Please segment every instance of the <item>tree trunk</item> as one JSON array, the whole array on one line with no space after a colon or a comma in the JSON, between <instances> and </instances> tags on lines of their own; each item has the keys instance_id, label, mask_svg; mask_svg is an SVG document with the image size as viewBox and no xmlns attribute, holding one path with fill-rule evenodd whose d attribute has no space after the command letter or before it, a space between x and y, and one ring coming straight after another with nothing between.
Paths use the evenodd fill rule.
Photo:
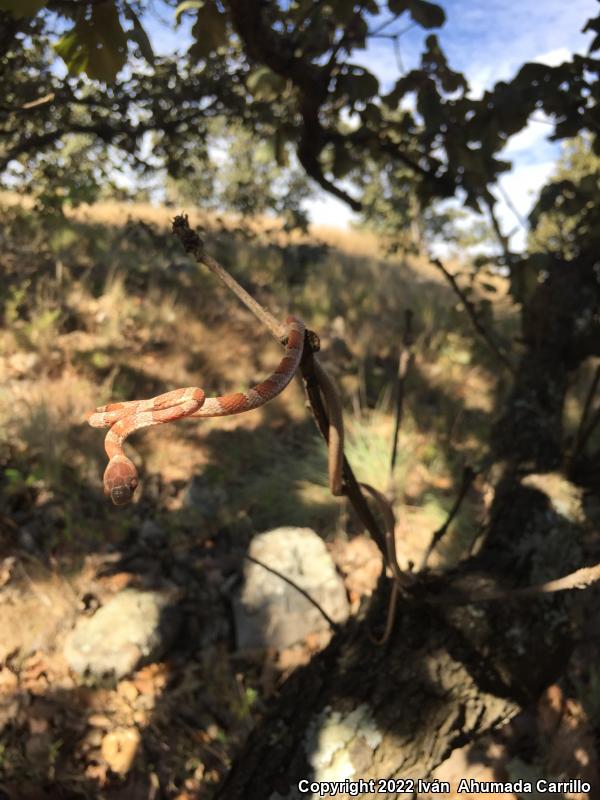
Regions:
<instances>
[{"instance_id":1,"label":"tree trunk","mask_svg":"<svg viewBox=\"0 0 600 800\"><path fill-rule=\"evenodd\" d=\"M311 796L310 781L374 780L379 797L397 797L412 786L378 785L380 779L425 779L452 750L509 719L562 673L571 652L572 613L589 603L589 591L459 606L435 601L435 597L448 592L449 583L465 592L484 586L511 588L561 576L585 564L585 522L560 504L552 505L552 493L542 475L563 464L562 413L569 375L590 352L598 352L600 289L591 266L559 264L522 310L525 349L516 372L514 387L491 440L497 481L484 542L480 552L444 578L424 577L417 595L401 601L393 634L385 647L374 646L368 632L382 627L389 585L382 580L365 620L352 620L310 664L293 674L249 738L217 796L229 800L287 800ZM335 797L350 797L348 786Z\"/></svg>"}]
</instances>

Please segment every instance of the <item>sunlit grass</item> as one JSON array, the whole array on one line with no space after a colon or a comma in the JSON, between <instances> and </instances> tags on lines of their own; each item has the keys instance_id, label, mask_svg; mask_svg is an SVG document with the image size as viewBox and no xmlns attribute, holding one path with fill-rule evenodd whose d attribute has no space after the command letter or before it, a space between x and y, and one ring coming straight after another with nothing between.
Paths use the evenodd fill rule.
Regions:
<instances>
[{"instance_id":1,"label":"sunlit grass","mask_svg":"<svg viewBox=\"0 0 600 800\"><path fill-rule=\"evenodd\" d=\"M1 348L11 391L21 382L30 405L4 403L11 416L6 422L50 484L74 480L64 465L77 462L82 483L99 488L103 459L102 434L71 424L76 415L112 399L136 399L184 385L199 385L211 393L243 390L277 362L277 350L249 318L206 271L189 260L168 232L173 210L140 204L105 203L75 210L49 234L35 228L48 252L43 266L10 283L10 292L3 296L5 327ZM340 385L347 417L346 453L359 479L394 494L399 512L404 502L420 513L423 531L436 526L451 504L464 458L476 454L493 409L496 377L473 337L471 324L440 276L425 261L387 258L374 237L355 231L344 233L315 229L308 235L283 233L275 220L255 220L240 228L238 218L192 213L190 222L205 226L207 249L276 314L297 313L323 338L325 359ZM198 465L208 465L207 479L224 489L226 499L221 521L226 527L243 518L255 530L279 524L311 525L325 535L337 531L343 501L330 497L327 486L325 447L313 432L296 434L309 416L290 388L281 402L264 410L259 429L255 417L239 420L229 434L227 420L195 426L191 423L134 437L132 446L144 456L144 477L161 476L166 481L190 479ZM408 377L396 468L390 476L394 408L393 391L407 308L413 312L416 363ZM24 351L39 358L39 370L21 359ZM14 356L24 362L18 376L9 359ZM13 224L22 226L21 212L13 211Z\"/></svg>"},{"instance_id":2,"label":"sunlit grass","mask_svg":"<svg viewBox=\"0 0 600 800\"><path fill-rule=\"evenodd\" d=\"M37 381L18 384L0 393L0 441L18 448L35 466L36 477L55 487L64 485L65 466L74 469L84 466L88 457L82 442L78 442L80 432L85 430L85 412L93 408L94 390L90 383L71 373L65 373L58 379L41 378Z\"/></svg>"}]
</instances>

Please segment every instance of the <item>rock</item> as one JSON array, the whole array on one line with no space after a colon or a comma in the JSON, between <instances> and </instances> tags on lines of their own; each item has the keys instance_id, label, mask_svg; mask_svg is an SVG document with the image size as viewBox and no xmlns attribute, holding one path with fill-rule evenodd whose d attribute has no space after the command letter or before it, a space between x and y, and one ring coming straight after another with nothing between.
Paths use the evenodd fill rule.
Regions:
<instances>
[{"instance_id":1,"label":"rock","mask_svg":"<svg viewBox=\"0 0 600 800\"><path fill-rule=\"evenodd\" d=\"M140 537L145 543L157 546L165 543L166 539L166 534L162 527L152 519L146 519L142 525L140 532Z\"/></svg>"},{"instance_id":2,"label":"rock","mask_svg":"<svg viewBox=\"0 0 600 800\"><path fill-rule=\"evenodd\" d=\"M270 573L258 564L247 562L244 571L245 580L240 595L234 601L234 609L238 649L249 649L275 647L281 650L303 640L310 634L329 629L328 624L318 610L294 588L279 577ZM251 543L249 554L294 581L317 601L335 622L343 623L349 615L348 601L343 583L321 538L312 529L283 527L255 536Z\"/></svg>"},{"instance_id":3,"label":"rock","mask_svg":"<svg viewBox=\"0 0 600 800\"><path fill-rule=\"evenodd\" d=\"M86 673L100 677L113 674L118 678L129 675L138 664L158 660L176 636L180 623L180 614L178 609L172 605L170 597L161 592L126 589L119 593L90 617L81 617L65 643L64 654L70 668L80 674Z\"/></svg>"},{"instance_id":4,"label":"rock","mask_svg":"<svg viewBox=\"0 0 600 800\"><path fill-rule=\"evenodd\" d=\"M34 553L37 551L38 547L36 539L36 531L32 525L22 525L18 532L18 543L19 547L29 553Z\"/></svg>"}]
</instances>

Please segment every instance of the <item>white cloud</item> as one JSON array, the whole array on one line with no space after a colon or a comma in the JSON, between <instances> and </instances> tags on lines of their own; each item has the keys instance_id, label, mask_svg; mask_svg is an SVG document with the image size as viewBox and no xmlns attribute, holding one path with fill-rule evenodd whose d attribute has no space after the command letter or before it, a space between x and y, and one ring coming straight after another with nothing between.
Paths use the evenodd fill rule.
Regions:
<instances>
[{"instance_id":1,"label":"white cloud","mask_svg":"<svg viewBox=\"0 0 600 800\"><path fill-rule=\"evenodd\" d=\"M526 220L536 200L539 190L547 181L553 172L556 164L555 159L544 162L517 167L513 172L504 175L498 183L522 219ZM503 231L513 232L510 241L511 247L516 251L522 250L525 245L527 232L520 224L514 213L504 200L502 193L496 192L498 199L497 211Z\"/></svg>"},{"instance_id":2,"label":"white cloud","mask_svg":"<svg viewBox=\"0 0 600 800\"><path fill-rule=\"evenodd\" d=\"M597 14L596 0L544 0L521 0L508 3L504 0L442 0L448 19L438 36L451 66L464 72L472 89L472 96L478 96L501 80L511 80L524 62L534 62L555 66L569 60L574 52L585 53L591 35L581 33L587 19ZM501 177L501 185L523 218L527 217L537 193L553 171L559 152L559 145L547 140L552 131L551 122L541 111L537 111L524 129L510 139L500 156L512 162L513 169ZM361 62L379 78L384 90L390 87L400 75L401 71L390 42L378 40L369 45ZM321 199L310 204L310 216L313 221L336 225L346 224L355 216L338 200ZM418 66L426 33L417 26L400 39L401 65L405 72ZM518 224L514 214L499 196L498 213L505 230L510 231ZM521 229L511 238L512 247L521 248L524 244L525 234Z\"/></svg>"},{"instance_id":3,"label":"white cloud","mask_svg":"<svg viewBox=\"0 0 600 800\"><path fill-rule=\"evenodd\" d=\"M189 48L192 42L191 30L194 19L190 14L183 14L178 25L175 24L175 16L173 8L162 1L151 5L143 21L155 53L160 56L171 55L176 52L183 53Z\"/></svg>"},{"instance_id":4,"label":"white cloud","mask_svg":"<svg viewBox=\"0 0 600 800\"><path fill-rule=\"evenodd\" d=\"M544 161L516 166L512 172L504 174L499 183L502 190L495 192L498 201L496 211L503 231L511 234L510 241L511 248L517 253L525 247L527 233L512 209L504 200L505 194L521 219L525 221L535 202L540 188L545 184L555 168L555 158ZM306 204L310 221L315 224L348 229L351 222L358 220L358 215L353 213L344 203L319 191L318 196ZM447 255L442 243L441 255ZM457 202L452 200L451 205Z\"/></svg>"},{"instance_id":5,"label":"white cloud","mask_svg":"<svg viewBox=\"0 0 600 800\"><path fill-rule=\"evenodd\" d=\"M500 184L519 211L523 216L529 213L536 198L537 191L547 180L555 168L555 160L523 166L502 177Z\"/></svg>"},{"instance_id":6,"label":"white cloud","mask_svg":"<svg viewBox=\"0 0 600 800\"><path fill-rule=\"evenodd\" d=\"M597 13L596 0L521 0L438 0L444 7L447 17L446 25L436 33L452 67L465 73L475 97L498 82L512 78L524 62L533 61L553 66L570 59L573 52L585 52L591 35L581 33L586 20ZM542 112L536 112L526 128L511 138L501 155L513 163L513 170L502 177L501 184L523 217L529 213L535 194L553 170L559 150L557 144L546 141L551 129ZM399 41L399 60L390 40L371 40L366 50L355 52L353 60L364 65L378 77L383 92L390 89L401 74L419 66L425 38L430 32L416 26L404 34ZM191 39L190 30L192 18L188 15L177 30L162 23L173 20L172 7L159 1L157 14L144 19L154 46L159 53L188 48ZM319 190L317 197L307 204L311 222L345 228L357 217L345 204ZM515 226L515 216L504 203L499 203L498 212L506 231ZM405 14L399 25L391 26L390 30L406 28L408 18ZM523 233L514 236L513 246L522 245Z\"/></svg>"},{"instance_id":7,"label":"white cloud","mask_svg":"<svg viewBox=\"0 0 600 800\"><path fill-rule=\"evenodd\" d=\"M541 150L545 152L549 146L553 149L557 146L548 143L548 137L552 132L552 122L543 112L539 111L535 115L520 132L511 137L507 145L501 153L501 157L505 157L510 158L514 156L529 155L534 156L533 160L539 160L535 156L536 152Z\"/></svg>"},{"instance_id":8,"label":"white cloud","mask_svg":"<svg viewBox=\"0 0 600 800\"><path fill-rule=\"evenodd\" d=\"M559 47L545 53L538 55L532 60L538 63L544 64L552 67L557 66L571 59L572 52L567 47Z\"/></svg>"},{"instance_id":9,"label":"white cloud","mask_svg":"<svg viewBox=\"0 0 600 800\"><path fill-rule=\"evenodd\" d=\"M334 197L330 196L319 190L317 196L312 200L307 202L306 206L311 224L315 224L347 229L350 227L350 223L358 220L358 215L351 211L346 204Z\"/></svg>"}]
</instances>

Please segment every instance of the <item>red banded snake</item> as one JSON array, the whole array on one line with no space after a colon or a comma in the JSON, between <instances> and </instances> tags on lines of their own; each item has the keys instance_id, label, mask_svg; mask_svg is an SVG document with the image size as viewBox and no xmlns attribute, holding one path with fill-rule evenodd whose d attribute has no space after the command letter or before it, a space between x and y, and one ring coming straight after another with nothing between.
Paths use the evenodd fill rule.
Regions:
<instances>
[{"instance_id":1,"label":"red banded snake","mask_svg":"<svg viewBox=\"0 0 600 800\"><path fill-rule=\"evenodd\" d=\"M93 427L109 427L105 440L105 450L109 458L103 479L104 492L115 505L124 505L130 501L139 482L135 465L123 452L123 443L129 435L140 429L189 417L216 417L237 414L259 408L282 392L292 380L302 358L305 335L305 324L298 318L290 315L286 321L287 338L285 353L280 363L270 376L244 393L234 393L217 397L206 398L204 390L196 387L180 388L146 400L119 402L99 407L87 415L87 421ZM324 368L314 359L315 375L326 407L329 423L327 432L329 489L334 496L344 495L343 478L344 442L342 406L335 385ZM394 580L385 632L381 640L373 640L378 644L383 644L391 633L398 592L406 588L409 577L399 571L395 549L394 535L395 521L391 506L384 496L367 484L358 484L371 495L383 513L385 521L385 557L392 570Z\"/></svg>"},{"instance_id":2,"label":"red banded snake","mask_svg":"<svg viewBox=\"0 0 600 800\"><path fill-rule=\"evenodd\" d=\"M104 493L109 496L115 505L124 505L130 501L139 482L136 467L123 451L123 444L127 437L138 430L188 417L216 417L237 414L258 408L277 396L291 381L299 365L303 350L305 331L305 324L298 317L290 316L286 319L287 339L285 354L274 372L263 381L245 392L207 398L203 390L196 387L180 388L146 400L111 403L97 408L86 416L91 427L109 427L105 440L105 450L109 459L103 478Z\"/></svg>"}]
</instances>

